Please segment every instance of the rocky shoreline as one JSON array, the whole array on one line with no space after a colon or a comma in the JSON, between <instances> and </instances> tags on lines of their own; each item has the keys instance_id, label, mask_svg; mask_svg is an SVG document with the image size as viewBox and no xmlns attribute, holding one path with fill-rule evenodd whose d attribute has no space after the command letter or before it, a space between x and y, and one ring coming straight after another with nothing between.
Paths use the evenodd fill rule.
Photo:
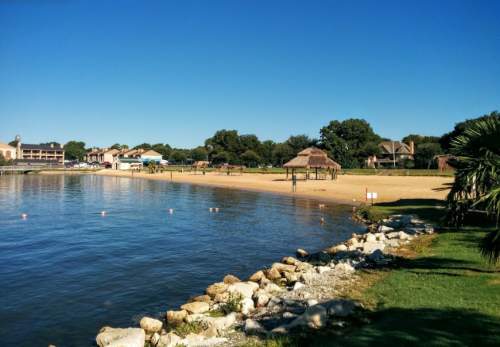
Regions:
<instances>
[{"instance_id":1,"label":"rocky shoreline","mask_svg":"<svg viewBox=\"0 0 500 347\"><path fill-rule=\"evenodd\" d=\"M162 319L144 317L140 322L140 328L116 329L104 326L98 334L95 340L100 347L141 347L148 346L157 347L236 346L246 340L248 335L262 337L279 333L286 334L293 328L301 326L316 329L324 328L327 323L339 329L343 327L343 318L353 313L362 304L347 300L338 299L341 291L355 282L354 275L356 270L364 268L382 268L391 264L396 258L394 251L407 244L420 235L432 234L437 226L426 223L414 215L394 215L379 223L370 223L367 233L360 235L353 234L349 240L319 252L308 254L302 250L297 250L297 258L287 257L267 268L252 274L245 283L231 275L227 275L222 282L214 283L207 288L205 294L195 297L176 311L168 311ZM369 223L356 215L354 217L361 222ZM179 327L190 327L183 330Z\"/></svg>"}]
</instances>

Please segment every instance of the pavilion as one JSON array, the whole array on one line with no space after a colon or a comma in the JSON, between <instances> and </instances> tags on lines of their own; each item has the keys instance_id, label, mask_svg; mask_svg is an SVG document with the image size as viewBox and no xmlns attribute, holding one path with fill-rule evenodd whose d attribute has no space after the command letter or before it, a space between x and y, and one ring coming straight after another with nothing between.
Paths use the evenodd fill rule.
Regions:
<instances>
[{"instance_id":1,"label":"pavilion","mask_svg":"<svg viewBox=\"0 0 500 347\"><path fill-rule=\"evenodd\" d=\"M310 169L315 169L315 179L318 179L318 169L331 169L331 175L332 181L336 175L336 172L341 169L341 165L328 158L326 153L319 149L315 148L308 148L298 153L297 157L282 166L286 169L286 178L288 181L288 170L292 168L292 175L294 175L296 169L301 168L306 169L306 179L308 179Z\"/></svg>"}]
</instances>

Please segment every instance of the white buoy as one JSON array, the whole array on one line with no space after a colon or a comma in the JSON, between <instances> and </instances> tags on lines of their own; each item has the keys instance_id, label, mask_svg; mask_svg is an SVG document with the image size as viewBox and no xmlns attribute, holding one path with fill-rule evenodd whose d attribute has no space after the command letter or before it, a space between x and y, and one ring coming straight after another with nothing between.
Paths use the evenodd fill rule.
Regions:
<instances>
[{"instance_id":1,"label":"white buoy","mask_svg":"<svg viewBox=\"0 0 500 347\"><path fill-rule=\"evenodd\" d=\"M107 213L105 211L101 211L101 215L103 216Z\"/></svg>"},{"instance_id":2,"label":"white buoy","mask_svg":"<svg viewBox=\"0 0 500 347\"><path fill-rule=\"evenodd\" d=\"M173 213L173 209L169 209L169 213Z\"/></svg>"},{"instance_id":3,"label":"white buoy","mask_svg":"<svg viewBox=\"0 0 500 347\"><path fill-rule=\"evenodd\" d=\"M27 214L22 214L22 218L25 219L27 218Z\"/></svg>"}]
</instances>

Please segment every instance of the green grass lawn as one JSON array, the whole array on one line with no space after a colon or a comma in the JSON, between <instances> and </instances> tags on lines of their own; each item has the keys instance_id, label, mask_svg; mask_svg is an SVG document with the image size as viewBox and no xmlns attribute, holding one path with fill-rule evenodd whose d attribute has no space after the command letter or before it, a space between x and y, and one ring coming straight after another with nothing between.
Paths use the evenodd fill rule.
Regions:
<instances>
[{"instance_id":1,"label":"green grass lawn","mask_svg":"<svg viewBox=\"0 0 500 347\"><path fill-rule=\"evenodd\" d=\"M436 235L421 237L407 250L411 256L397 262L394 268L383 270L367 270L359 272L360 280L357 285L345 292L345 297L362 302L365 308L358 310L356 315L348 319L338 319L347 323L343 329L331 327L315 332L295 332L290 335L267 340L265 346L333 346L337 347L414 346L500 346L500 267L495 267L484 262L477 250L478 241L493 227L484 215L477 214L468 221L471 225L458 231L445 229ZM438 222L443 212L435 207L439 203L434 200L411 200L375 206L376 212L381 215L407 213L412 211L426 215L428 220Z\"/></svg>"},{"instance_id":2,"label":"green grass lawn","mask_svg":"<svg viewBox=\"0 0 500 347\"><path fill-rule=\"evenodd\" d=\"M398 169L400 170L395 170L390 173L390 176L403 176L407 175L412 176L436 176L453 177L455 172L453 171L447 171L431 170L407 169ZM381 172L380 169L379 172Z\"/></svg>"}]
</instances>

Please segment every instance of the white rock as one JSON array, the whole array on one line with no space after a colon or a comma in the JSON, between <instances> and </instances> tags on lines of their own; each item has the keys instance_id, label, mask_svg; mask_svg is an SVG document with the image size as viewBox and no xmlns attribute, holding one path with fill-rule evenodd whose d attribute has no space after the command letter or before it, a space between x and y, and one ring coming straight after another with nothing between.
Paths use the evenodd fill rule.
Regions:
<instances>
[{"instance_id":1,"label":"white rock","mask_svg":"<svg viewBox=\"0 0 500 347\"><path fill-rule=\"evenodd\" d=\"M331 268L326 266L319 266L317 267L316 268L316 272L320 274L325 273L323 272L331 271Z\"/></svg>"},{"instance_id":2,"label":"white rock","mask_svg":"<svg viewBox=\"0 0 500 347\"><path fill-rule=\"evenodd\" d=\"M329 316L339 316L344 317L350 314L354 311L355 305L354 301L348 300L333 300L325 302L324 302L318 305L322 306L326 309Z\"/></svg>"},{"instance_id":3,"label":"white rock","mask_svg":"<svg viewBox=\"0 0 500 347\"><path fill-rule=\"evenodd\" d=\"M272 307L280 305L282 302L282 301L279 297L275 296L273 296L269 301L267 306L268 308L272 308Z\"/></svg>"},{"instance_id":4,"label":"white rock","mask_svg":"<svg viewBox=\"0 0 500 347\"><path fill-rule=\"evenodd\" d=\"M299 289L303 287L305 285L300 282L296 282L294 285L292 290L294 291Z\"/></svg>"},{"instance_id":5,"label":"white rock","mask_svg":"<svg viewBox=\"0 0 500 347\"><path fill-rule=\"evenodd\" d=\"M228 315L224 317L205 317L201 319L201 322L210 326L214 325L218 330L224 330L228 328L235 323L237 315L237 312L233 312Z\"/></svg>"},{"instance_id":6,"label":"white rock","mask_svg":"<svg viewBox=\"0 0 500 347\"><path fill-rule=\"evenodd\" d=\"M316 305L307 308L305 312L291 323L287 327L293 327L299 325L306 325L310 327L320 328L326 326L327 314L326 308L320 305Z\"/></svg>"},{"instance_id":7,"label":"white rock","mask_svg":"<svg viewBox=\"0 0 500 347\"><path fill-rule=\"evenodd\" d=\"M283 291L283 288L282 288L277 285L273 283L269 283L263 288L266 292L270 293L275 292L279 292Z\"/></svg>"},{"instance_id":8,"label":"white rock","mask_svg":"<svg viewBox=\"0 0 500 347\"><path fill-rule=\"evenodd\" d=\"M365 242L375 242L376 240L376 236L374 234L370 233L369 232L366 236Z\"/></svg>"},{"instance_id":9,"label":"white rock","mask_svg":"<svg viewBox=\"0 0 500 347\"><path fill-rule=\"evenodd\" d=\"M174 347L183 339L174 333L170 332L165 335L161 335L157 345L157 347Z\"/></svg>"},{"instance_id":10,"label":"white rock","mask_svg":"<svg viewBox=\"0 0 500 347\"><path fill-rule=\"evenodd\" d=\"M162 329L163 323L159 320L147 317L143 317L140 322L140 327L146 331L151 332L158 332Z\"/></svg>"},{"instance_id":11,"label":"white rock","mask_svg":"<svg viewBox=\"0 0 500 347\"><path fill-rule=\"evenodd\" d=\"M345 273L351 273L355 272L354 266L353 268L350 264L344 263L340 263L335 266L335 269L341 271Z\"/></svg>"},{"instance_id":12,"label":"white rock","mask_svg":"<svg viewBox=\"0 0 500 347\"><path fill-rule=\"evenodd\" d=\"M383 250L385 248L385 244L383 243L369 242L365 242L363 245L363 251L366 253L371 253L377 249Z\"/></svg>"},{"instance_id":13,"label":"white rock","mask_svg":"<svg viewBox=\"0 0 500 347\"><path fill-rule=\"evenodd\" d=\"M254 303L252 299L250 298L245 298L241 300L241 311L242 313L247 315L255 310Z\"/></svg>"},{"instance_id":14,"label":"white rock","mask_svg":"<svg viewBox=\"0 0 500 347\"><path fill-rule=\"evenodd\" d=\"M188 346L197 342L204 340L204 337L201 336L193 333L189 333L185 338L181 340L178 344L182 344Z\"/></svg>"},{"instance_id":15,"label":"white rock","mask_svg":"<svg viewBox=\"0 0 500 347\"><path fill-rule=\"evenodd\" d=\"M243 296L247 298L251 298L253 296L254 290L254 286L247 283L242 282L238 282L233 284L228 287L227 292L234 292L242 294Z\"/></svg>"},{"instance_id":16,"label":"white rock","mask_svg":"<svg viewBox=\"0 0 500 347\"><path fill-rule=\"evenodd\" d=\"M254 293L259 290L260 286L255 282L250 281L248 282L244 282L251 287Z\"/></svg>"},{"instance_id":17,"label":"white rock","mask_svg":"<svg viewBox=\"0 0 500 347\"><path fill-rule=\"evenodd\" d=\"M256 321L251 319L247 319L244 324L242 328L243 331L246 332L253 332L258 331L260 332L265 331L265 330L261 324Z\"/></svg>"},{"instance_id":18,"label":"white rock","mask_svg":"<svg viewBox=\"0 0 500 347\"><path fill-rule=\"evenodd\" d=\"M318 301L314 299L309 299L311 300L307 300L306 305L308 307L310 307L318 304Z\"/></svg>"},{"instance_id":19,"label":"white rock","mask_svg":"<svg viewBox=\"0 0 500 347\"><path fill-rule=\"evenodd\" d=\"M383 225L381 225L378 227L378 231L380 232L384 232L385 233L390 232L394 230L394 228Z\"/></svg>"},{"instance_id":20,"label":"white rock","mask_svg":"<svg viewBox=\"0 0 500 347\"><path fill-rule=\"evenodd\" d=\"M143 347L145 342L145 331L140 328L134 328L118 329L107 327L97 335L96 340L97 344L101 347Z\"/></svg>"},{"instance_id":21,"label":"white rock","mask_svg":"<svg viewBox=\"0 0 500 347\"><path fill-rule=\"evenodd\" d=\"M210 307L208 303L204 302L190 302L192 303L188 303L181 306L181 310L185 310L190 314L197 314L202 313L208 311Z\"/></svg>"},{"instance_id":22,"label":"white rock","mask_svg":"<svg viewBox=\"0 0 500 347\"><path fill-rule=\"evenodd\" d=\"M287 328L288 327L284 325L276 328L267 333L268 336L275 334L287 334L289 332Z\"/></svg>"},{"instance_id":23,"label":"white rock","mask_svg":"<svg viewBox=\"0 0 500 347\"><path fill-rule=\"evenodd\" d=\"M286 319L293 318L297 318L298 316L299 315L290 312L286 312L283 314L283 318Z\"/></svg>"}]
</instances>

